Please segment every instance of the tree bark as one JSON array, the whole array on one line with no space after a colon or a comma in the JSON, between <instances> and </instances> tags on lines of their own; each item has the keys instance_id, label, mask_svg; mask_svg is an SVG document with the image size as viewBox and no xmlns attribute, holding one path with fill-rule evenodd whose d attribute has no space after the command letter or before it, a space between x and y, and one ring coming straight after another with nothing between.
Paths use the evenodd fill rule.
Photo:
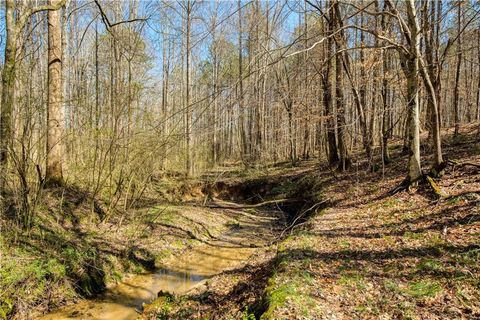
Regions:
<instances>
[{"instance_id":1,"label":"tree bark","mask_svg":"<svg viewBox=\"0 0 480 320\"><path fill-rule=\"evenodd\" d=\"M0 121L0 163L2 166L1 178L2 182L2 191L4 186L4 179L6 174L5 169L7 162L9 149L12 137L12 115L15 92L16 64L17 40L17 31L14 14L15 10L13 0L5 0L5 7L6 33L6 42L4 56L4 65L2 73L2 95Z\"/></svg>"},{"instance_id":2,"label":"tree bark","mask_svg":"<svg viewBox=\"0 0 480 320\"><path fill-rule=\"evenodd\" d=\"M409 151L408 174L408 179L410 183L417 182L422 175L420 158L419 107L419 101L418 97L419 89L419 83L418 79L419 69L419 60L418 53L420 50L420 38L418 28L416 12L414 0L407 1L407 9L410 33L410 53L401 53L403 68L407 81L407 104L409 128L408 134L409 136Z\"/></svg>"},{"instance_id":3,"label":"tree bark","mask_svg":"<svg viewBox=\"0 0 480 320\"><path fill-rule=\"evenodd\" d=\"M327 140L329 164L332 166L338 163L339 159L336 142L335 131L335 124L333 110L332 87L332 60L334 40L330 37L327 40L325 57L329 60L325 63L322 74L323 99L323 103L325 111L326 122ZM330 17L327 26L326 35L330 36L335 27L333 23L335 14L333 8L330 8Z\"/></svg>"},{"instance_id":4,"label":"tree bark","mask_svg":"<svg viewBox=\"0 0 480 320\"><path fill-rule=\"evenodd\" d=\"M190 0L187 0L186 9L186 35L185 33L186 41L185 58L186 68L185 75L186 79L185 86L185 135L186 145L185 149L186 163L186 171L188 175L192 175L193 173L192 157L191 142L191 121L190 98L190 79L191 73L190 66L191 50L190 46L191 22L192 4Z\"/></svg>"},{"instance_id":5,"label":"tree bark","mask_svg":"<svg viewBox=\"0 0 480 320\"><path fill-rule=\"evenodd\" d=\"M247 140L247 136L245 128L245 116L243 90L243 48L242 39L243 35L242 28L242 6L240 0L238 2L238 26L239 30L238 41L238 73L239 73L238 77L239 82L238 89L238 94L237 98L239 107L239 116L238 120L239 122L241 157L245 165L248 161L247 156L248 151Z\"/></svg>"},{"instance_id":6,"label":"tree bark","mask_svg":"<svg viewBox=\"0 0 480 320\"><path fill-rule=\"evenodd\" d=\"M383 163L386 164L390 163L391 160L388 145L388 140L391 134L391 130L389 122L391 109L390 101L391 89L389 85L389 80L387 76L391 68L391 55L387 49L382 49L383 74L381 95L382 93L382 103L383 107L382 114L382 132L381 130L382 155ZM387 20L386 16L382 15L381 26L384 31L389 32L390 30L390 24ZM378 1L376 1L377 7L378 5Z\"/></svg>"},{"instance_id":7,"label":"tree bark","mask_svg":"<svg viewBox=\"0 0 480 320\"><path fill-rule=\"evenodd\" d=\"M61 184L63 180L62 160L63 156L62 139L64 123L63 115L62 88L62 31L59 10L50 10L48 13L48 92L47 115L47 142L46 146L47 150L46 165L46 183ZM49 0L51 6L53 0Z\"/></svg>"},{"instance_id":8,"label":"tree bark","mask_svg":"<svg viewBox=\"0 0 480 320\"><path fill-rule=\"evenodd\" d=\"M335 42L337 51L335 58L335 73L336 77L335 86L335 98L337 117L337 128L339 160L339 169L343 171L348 170L351 166L351 161L345 139L346 122L345 117L345 107L343 89L343 73L342 56L337 52L343 48L340 46L341 40ZM340 26L340 22L338 20L339 14L335 14L334 17L335 24L337 28ZM339 3L335 0L334 6L334 10L339 11Z\"/></svg>"},{"instance_id":9,"label":"tree bark","mask_svg":"<svg viewBox=\"0 0 480 320\"><path fill-rule=\"evenodd\" d=\"M459 87L461 71L462 57L462 46L461 23L462 20L461 17L462 12L461 7L462 3L460 0L457 5L458 5L457 18L457 30L458 34L457 45L457 57L456 66L455 81L453 97L454 117L454 136L458 136L460 127L460 120L459 97Z\"/></svg>"}]
</instances>

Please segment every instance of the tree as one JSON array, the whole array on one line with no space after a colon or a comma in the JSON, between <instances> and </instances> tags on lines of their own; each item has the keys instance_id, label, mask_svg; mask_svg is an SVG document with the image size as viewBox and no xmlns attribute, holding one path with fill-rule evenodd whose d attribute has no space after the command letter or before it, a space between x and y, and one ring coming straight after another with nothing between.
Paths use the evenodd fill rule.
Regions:
<instances>
[{"instance_id":1,"label":"tree","mask_svg":"<svg viewBox=\"0 0 480 320\"><path fill-rule=\"evenodd\" d=\"M62 140L64 123L63 107L62 92L63 88L62 75L62 30L59 10L50 10L48 13L48 90L47 123L46 162L46 174L45 179L48 184L61 184L63 180L62 160L63 156ZM53 6L53 0L49 0L49 4Z\"/></svg>"},{"instance_id":2,"label":"tree","mask_svg":"<svg viewBox=\"0 0 480 320\"><path fill-rule=\"evenodd\" d=\"M342 48L341 44L343 39L338 39L344 36L342 32L337 35L336 44L335 66L336 66L335 72L336 76L335 87L335 99L337 115L338 139L339 162L340 162L339 168L343 171L348 170L351 166L351 161L345 139L346 124L345 115L345 108L343 88L343 73L344 69L343 64L343 57L341 52ZM342 25L340 20L341 16L340 12L339 1L334 0L333 7L335 14L332 18L336 27L340 29Z\"/></svg>"},{"instance_id":3,"label":"tree","mask_svg":"<svg viewBox=\"0 0 480 320\"><path fill-rule=\"evenodd\" d=\"M458 34L456 54L457 59L456 63L455 80L454 88L453 99L452 103L454 108L454 127L455 125L454 134L456 136L458 136L460 127L459 92L459 85L461 73L462 57L463 52L462 43L462 36L461 32L462 24L462 1L458 1L457 6L457 28Z\"/></svg>"},{"instance_id":4,"label":"tree","mask_svg":"<svg viewBox=\"0 0 480 320\"><path fill-rule=\"evenodd\" d=\"M339 160L336 142L335 131L335 126L333 110L332 87L332 78L333 60L330 58L333 56L334 48L334 40L332 36L335 28L334 18L336 14L332 6L329 10L329 16L327 24L324 26L325 30L325 34L328 38L326 42L325 55L326 59L328 59L325 64L321 74L323 94L323 107L324 105L327 127L327 136L328 154L329 164L332 166L337 164Z\"/></svg>"},{"instance_id":5,"label":"tree","mask_svg":"<svg viewBox=\"0 0 480 320\"><path fill-rule=\"evenodd\" d=\"M6 38L4 56L4 67L2 73L2 90L0 120L0 159L1 173L2 177L0 181L0 190L4 191L6 172L6 167L8 160L8 153L12 143L12 115L14 103L17 57L18 40L20 35L31 16L39 12L46 11L56 10L65 5L66 0L59 0L55 2L51 2L47 5L43 5L32 7L23 8L16 13L15 0L5 0L5 10Z\"/></svg>"}]
</instances>

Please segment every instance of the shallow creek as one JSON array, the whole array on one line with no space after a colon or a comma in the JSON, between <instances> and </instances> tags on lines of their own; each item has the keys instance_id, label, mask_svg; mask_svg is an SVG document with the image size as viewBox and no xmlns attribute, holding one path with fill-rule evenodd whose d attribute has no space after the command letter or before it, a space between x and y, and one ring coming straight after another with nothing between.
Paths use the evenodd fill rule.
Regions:
<instances>
[{"instance_id":1,"label":"shallow creek","mask_svg":"<svg viewBox=\"0 0 480 320\"><path fill-rule=\"evenodd\" d=\"M38 319L41 320L70 319L128 320L137 318L142 308L142 304L150 302L157 297L158 292L162 291L174 294L185 294L203 281L226 270L239 266L255 252L255 246L264 244L271 234L272 218L266 220L248 221L242 221L242 227L233 229L217 239L202 244L194 248L187 253L176 258L174 262L167 267L162 268L153 273L134 275L94 299L81 301L75 304L61 308Z\"/></svg>"}]
</instances>

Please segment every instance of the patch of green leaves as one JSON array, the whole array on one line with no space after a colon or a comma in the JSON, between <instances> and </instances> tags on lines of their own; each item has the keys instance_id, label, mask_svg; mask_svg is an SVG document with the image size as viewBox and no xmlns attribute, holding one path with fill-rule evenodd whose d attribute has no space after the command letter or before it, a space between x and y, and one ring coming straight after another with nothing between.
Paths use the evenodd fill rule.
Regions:
<instances>
[{"instance_id":1,"label":"patch of green leaves","mask_svg":"<svg viewBox=\"0 0 480 320\"><path fill-rule=\"evenodd\" d=\"M248 308L246 305L245 308L243 312L242 313L242 320L256 320L256 318L254 314L255 313L250 313Z\"/></svg>"}]
</instances>

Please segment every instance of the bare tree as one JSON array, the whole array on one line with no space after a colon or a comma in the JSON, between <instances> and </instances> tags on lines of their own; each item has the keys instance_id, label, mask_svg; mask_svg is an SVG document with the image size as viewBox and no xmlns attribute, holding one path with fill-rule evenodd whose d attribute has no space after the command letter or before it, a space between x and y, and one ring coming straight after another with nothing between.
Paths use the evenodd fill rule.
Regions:
<instances>
[{"instance_id":1,"label":"bare tree","mask_svg":"<svg viewBox=\"0 0 480 320\"><path fill-rule=\"evenodd\" d=\"M45 179L48 184L55 184L63 182L63 169L62 171L63 154L62 141L64 122L62 93L63 89L62 74L62 28L59 10L50 10L48 13L48 96L47 119L46 166L46 175ZM49 0L49 4L53 6L53 0Z\"/></svg>"}]
</instances>

